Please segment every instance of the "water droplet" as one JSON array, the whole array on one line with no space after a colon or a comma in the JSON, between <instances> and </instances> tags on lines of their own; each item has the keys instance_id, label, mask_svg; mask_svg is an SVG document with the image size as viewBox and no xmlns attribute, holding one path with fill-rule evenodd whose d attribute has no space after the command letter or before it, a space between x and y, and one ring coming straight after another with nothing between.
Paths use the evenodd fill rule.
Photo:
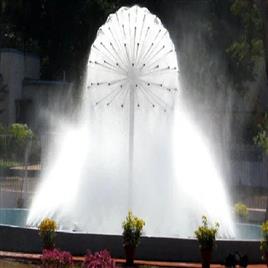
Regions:
<instances>
[{"instance_id":1,"label":"water droplet","mask_svg":"<svg viewBox=\"0 0 268 268\"><path fill-rule=\"evenodd\" d=\"M122 103L121 105L122 109L124 106Z\"/></svg>"}]
</instances>

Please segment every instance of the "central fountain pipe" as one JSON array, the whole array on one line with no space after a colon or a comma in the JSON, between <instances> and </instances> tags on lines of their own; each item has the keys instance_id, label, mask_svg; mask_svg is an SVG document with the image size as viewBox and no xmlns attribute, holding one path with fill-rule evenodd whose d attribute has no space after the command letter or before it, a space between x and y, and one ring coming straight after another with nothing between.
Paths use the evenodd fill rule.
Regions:
<instances>
[{"instance_id":1,"label":"central fountain pipe","mask_svg":"<svg viewBox=\"0 0 268 268\"><path fill-rule=\"evenodd\" d=\"M133 202L132 198L133 200L132 194L133 196L133 171L134 151L134 123L135 119L134 102L134 85L132 84L130 85L129 104L129 153L129 160L128 179L128 209L131 210L133 205L132 202Z\"/></svg>"}]
</instances>

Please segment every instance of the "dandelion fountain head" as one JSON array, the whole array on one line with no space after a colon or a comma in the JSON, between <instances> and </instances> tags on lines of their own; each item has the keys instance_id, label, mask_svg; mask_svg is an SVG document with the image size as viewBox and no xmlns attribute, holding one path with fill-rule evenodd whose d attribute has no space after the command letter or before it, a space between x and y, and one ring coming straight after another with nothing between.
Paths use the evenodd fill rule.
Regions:
<instances>
[{"instance_id":1,"label":"dandelion fountain head","mask_svg":"<svg viewBox=\"0 0 268 268\"><path fill-rule=\"evenodd\" d=\"M140 107L140 100L144 99L150 106L154 107L158 106L161 110L166 110L169 103L167 103L167 95L177 90L178 86L178 69L176 51L167 31L157 17L149 12L148 9L135 6L131 8L122 7L116 13L109 16L106 23L100 28L91 50L88 63L88 79L87 84L89 89L94 90L99 90L97 94L91 94L96 97L95 105L103 103L109 106L116 100L120 100L122 108L125 106L125 102L129 100L128 96L133 93L135 105ZM104 88L103 93L99 92Z\"/></svg>"}]
</instances>

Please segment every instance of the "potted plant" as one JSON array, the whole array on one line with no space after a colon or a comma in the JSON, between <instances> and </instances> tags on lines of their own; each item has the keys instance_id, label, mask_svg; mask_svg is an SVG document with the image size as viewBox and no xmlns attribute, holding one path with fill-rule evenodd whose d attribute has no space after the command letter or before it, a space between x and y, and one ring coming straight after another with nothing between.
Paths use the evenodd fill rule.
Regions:
<instances>
[{"instance_id":1,"label":"potted plant","mask_svg":"<svg viewBox=\"0 0 268 268\"><path fill-rule=\"evenodd\" d=\"M136 216L135 217L131 211L129 211L127 216L123 222L122 224L123 230L123 244L125 252L126 260L126 264L129 265L133 265L134 258L135 254L135 250L140 240L143 228L145 224L145 222L141 219Z\"/></svg>"},{"instance_id":2,"label":"potted plant","mask_svg":"<svg viewBox=\"0 0 268 268\"><path fill-rule=\"evenodd\" d=\"M263 234L263 238L260 245L260 249L262 254L262 258L266 261L267 268L268 266L268 221L264 222L261 226L262 234Z\"/></svg>"},{"instance_id":3,"label":"potted plant","mask_svg":"<svg viewBox=\"0 0 268 268\"><path fill-rule=\"evenodd\" d=\"M198 227L199 228L195 231L195 235L198 241L200 249L200 251L202 259L202 267L205 268L209 268L210 266L211 258L216 238L217 233L219 228L219 224L217 223L213 226L209 226L208 223L207 217L203 215L202 220L202 225Z\"/></svg>"},{"instance_id":4,"label":"potted plant","mask_svg":"<svg viewBox=\"0 0 268 268\"><path fill-rule=\"evenodd\" d=\"M239 202L234 205L234 210L235 214L239 221L240 222L245 222L248 216L248 209L247 207L244 203L240 202Z\"/></svg>"},{"instance_id":5,"label":"potted plant","mask_svg":"<svg viewBox=\"0 0 268 268\"><path fill-rule=\"evenodd\" d=\"M55 232L57 227L56 223L53 219L47 218L46 218L42 220L38 227L39 229L39 234L42 240L43 245L43 249L51 250L55 248L55 238L56 234Z\"/></svg>"}]
</instances>

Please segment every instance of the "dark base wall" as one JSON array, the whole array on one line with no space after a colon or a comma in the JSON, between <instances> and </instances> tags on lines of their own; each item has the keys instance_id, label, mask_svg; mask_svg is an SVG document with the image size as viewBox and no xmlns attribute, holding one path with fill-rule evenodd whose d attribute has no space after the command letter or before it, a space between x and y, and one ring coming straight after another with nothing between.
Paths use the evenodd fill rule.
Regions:
<instances>
[{"instance_id":1,"label":"dark base wall","mask_svg":"<svg viewBox=\"0 0 268 268\"><path fill-rule=\"evenodd\" d=\"M200 258L197 240L191 239L162 238L150 237L143 237L136 253L136 258L146 260L199 262ZM122 246L122 237L113 235L101 235L80 233L58 232L56 240L56 244L58 248L69 251L74 255L85 255L87 248L94 252L103 249L109 250L114 258L123 258L124 254ZM37 253L41 253L41 242L38 234L38 230L22 228L0 225L0 250L7 251L11 251ZM223 263L225 258L228 254L237 252L248 255L250 263L261 263L261 256L259 250L260 241L237 241L219 240L217 243L213 256L213 262Z\"/></svg>"}]
</instances>

